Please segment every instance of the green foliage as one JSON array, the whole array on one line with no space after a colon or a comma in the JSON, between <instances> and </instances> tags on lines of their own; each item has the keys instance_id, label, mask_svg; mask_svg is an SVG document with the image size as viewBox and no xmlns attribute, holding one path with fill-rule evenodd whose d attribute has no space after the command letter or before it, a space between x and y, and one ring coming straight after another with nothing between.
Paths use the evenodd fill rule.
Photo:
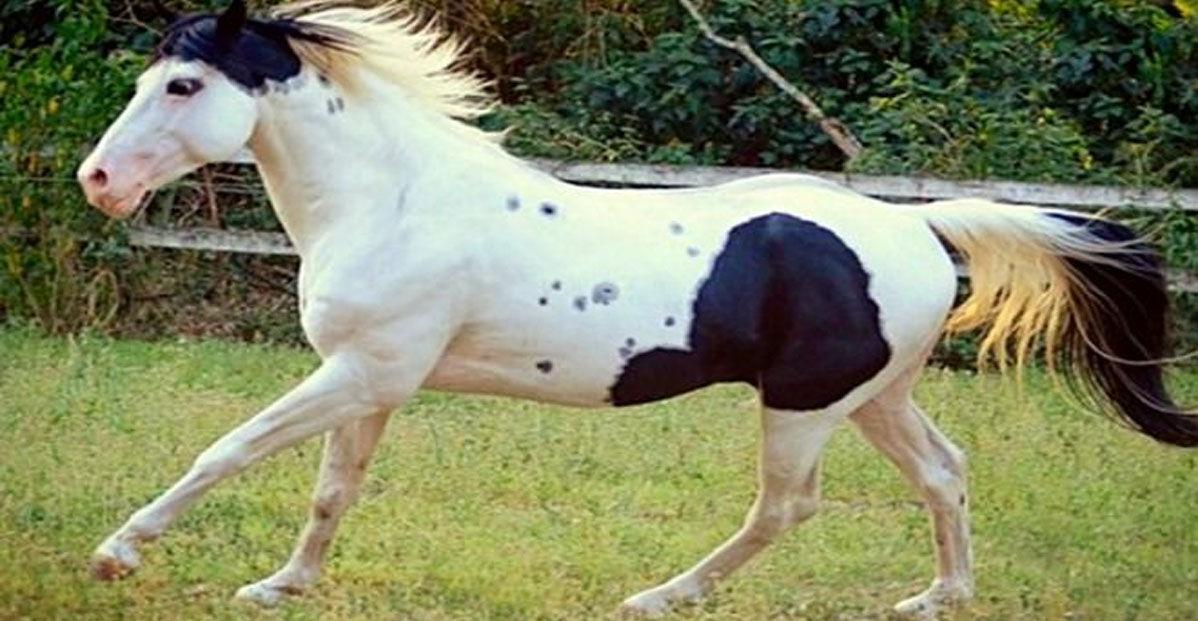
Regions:
<instances>
[{"instance_id":1,"label":"green foliage","mask_svg":"<svg viewBox=\"0 0 1198 621\"><path fill-rule=\"evenodd\" d=\"M744 37L773 66L854 130L867 149L850 163L794 105L737 54L708 42L677 3L652 0L542 0L415 0L469 40L479 68L494 79L505 105L483 122L489 129L512 128L508 145L522 155L588 160L848 169L860 172L952 177L1198 186L1198 23L1183 3L1106 0L787 0L710 0L702 9L718 32L729 38ZM269 294L269 308L289 309L275 316L238 303L289 266L273 259L217 258L205 254L131 252L121 242L123 226L106 221L85 205L70 177L79 159L131 94L133 78L165 23L152 0L33 0L0 4L0 227L0 251L0 316L31 318L54 332L97 326L142 335L160 334L187 322L187 316L215 316L214 306L238 309L212 329L221 334L275 334L265 326L291 321L290 305ZM188 182L162 192L150 217L153 223L263 228L276 226L260 193L221 195L219 213L209 213L205 183ZM1170 266L1194 269L1198 262L1194 216L1177 212L1143 219L1144 229L1160 231ZM1198 344L1193 295L1180 301L1179 334ZM225 5L224 0L170 0L173 10L211 10ZM244 169L216 169L217 181L252 184Z\"/></svg>"},{"instance_id":2,"label":"green foliage","mask_svg":"<svg viewBox=\"0 0 1198 621\"><path fill-rule=\"evenodd\" d=\"M278 569L303 523L321 449L315 440L290 448L209 492L160 540L147 545L139 572L119 584L90 581L84 568L90 550L141 505L168 486L206 445L299 381L316 363L312 353L242 344L117 341L86 335L68 341L0 330L0 395L4 395L0 442L0 564L9 569L0 580L0 619L530 619L608 619L620 600L691 565L737 529L753 499L757 433L756 404L749 391L722 387L657 405L595 414L513 400L422 393L392 418L357 505L347 513L331 551L328 570L313 591L265 614L230 601L236 588ZM925 411L970 456L970 505L979 595L956 619L1193 619L1198 552L1194 518L1198 454L1163 447L1075 409L1039 373L1029 376L1022 400L991 376L931 371L917 390ZM935 567L927 512L900 474L854 432L835 433L824 456L821 513L790 532L701 603L677 614L682 619L886 619L890 605L925 588ZM1171 379L1180 401L1198 402L1198 374L1192 369Z\"/></svg>"}]
</instances>

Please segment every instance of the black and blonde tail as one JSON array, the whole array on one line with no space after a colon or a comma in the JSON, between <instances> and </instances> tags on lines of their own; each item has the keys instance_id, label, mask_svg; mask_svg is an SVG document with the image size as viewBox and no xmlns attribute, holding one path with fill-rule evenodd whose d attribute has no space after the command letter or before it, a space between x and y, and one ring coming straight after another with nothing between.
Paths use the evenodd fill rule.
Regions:
<instances>
[{"instance_id":1,"label":"black and blonde tail","mask_svg":"<svg viewBox=\"0 0 1198 621\"><path fill-rule=\"evenodd\" d=\"M1050 368L1064 374L1074 392L1089 405L1162 442L1182 446L1198 446L1198 413L1184 411L1172 402L1164 386L1161 363L1166 354L1167 293L1159 255L1127 227L1098 217L970 199L938 202L913 208L967 263L971 281L969 296L949 315L948 330L954 332L985 327L978 360L993 356L1001 369L1013 365L1020 371L1034 347L1043 342Z\"/></svg>"}]
</instances>

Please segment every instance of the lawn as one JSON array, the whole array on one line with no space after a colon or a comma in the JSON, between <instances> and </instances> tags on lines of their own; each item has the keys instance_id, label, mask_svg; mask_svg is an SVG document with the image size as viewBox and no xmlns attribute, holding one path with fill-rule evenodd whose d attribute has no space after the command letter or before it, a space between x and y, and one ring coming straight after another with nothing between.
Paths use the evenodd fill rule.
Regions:
<instances>
[{"instance_id":1,"label":"lawn","mask_svg":"<svg viewBox=\"0 0 1198 621\"><path fill-rule=\"evenodd\" d=\"M218 488L181 519L164 539L145 548L142 568L127 581L108 585L89 580L85 564L93 546L182 472L204 446L290 386L314 366L314 355L299 350L212 342L138 343L95 338L49 339L10 329L0 337L0 619L243 619L605 619L623 598L690 565L736 529L753 496L756 423L752 393L733 387L712 389L662 404L622 410L581 411L502 399L423 393L393 418L359 503L343 523L324 578L314 591L265 614L230 600L235 588L275 570L285 558L303 519L320 451L316 440L286 451ZM963 619L1194 619L1198 604L1198 452L1167 448L1072 407L1050 391L1047 379L1032 373L1021 396L999 378L931 369L920 387L921 403L970 457L978 600L954 615ZM824 462L824 508L699 604L676 615L683 619L888 619L891 604L924 588L934 572L927 516L896 471L848 428L835 436ZM1171 377L1177 398L1198 403L1198 370L1193 365Z\"/></svg>"}]
</instances>

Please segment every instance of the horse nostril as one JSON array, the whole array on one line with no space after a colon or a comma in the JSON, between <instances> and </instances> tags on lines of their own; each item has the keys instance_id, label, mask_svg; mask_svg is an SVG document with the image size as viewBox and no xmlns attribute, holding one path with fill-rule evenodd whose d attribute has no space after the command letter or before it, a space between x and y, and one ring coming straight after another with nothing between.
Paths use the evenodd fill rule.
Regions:
<instances>
[{"instance_id":1,"label":"horse nostril","mask_svg":"<svg viewBox=\"0 0 1198 621\"><path fill-rule=\"evenodd\" d=\"M88 176L89 182L100 189L105 186L108 180L108 177L106 173L103 169L98 168Z\"/></svg>"}]
</instances>

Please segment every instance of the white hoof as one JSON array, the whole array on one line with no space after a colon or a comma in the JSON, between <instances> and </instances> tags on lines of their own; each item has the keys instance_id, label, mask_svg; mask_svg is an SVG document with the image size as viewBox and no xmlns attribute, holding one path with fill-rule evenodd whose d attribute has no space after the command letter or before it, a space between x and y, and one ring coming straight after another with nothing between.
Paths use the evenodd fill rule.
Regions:
<instances>
[{"instance_id":1,"label":"white hoof","mask_svg":"<svg viewBox=\"0 0 1198 621\"><path fill-rule=\"evenodd\" d=\"M942 611L959 605L969 600L972 594L972 589L962 585L946 585L936 581L930 588L920 594L902 601L894 606L895 612L904 616L918 618L933 619Z\"/></svg>"},{"instance_id":2,"label":"white hoof","mask_svg":"<svg viewBox=\"0 0 1198 621\"><path fill-rule=\"evenodd\" d=\"M301 594L306 588L307 584L285 578L277 574L274 576L242 587L235 593L235 599L259 605L265 607L274 607L281 603L287 597Z\"/></svg>"},{"instance_id":3,"label":"white hoof","mask_svg":"<svg viewBox=\"0 0 1198 621\"><path fill-rule=\"evenodd\" d=\"M90 565L90 572L93 578L104 581L111 581L121 579L128 576L136 569L140 562L139 554L133 544L114 538L110 538L100 545L93 554Z\"/></svg>"},{"instance_id":4,"label":"white hoof","mask_svg":"<svg viewBox=\"0 0 1198 621\"><path fill-rule=\"evenodd\" d=\"M671 606L669 599L655 590L649 590L637 594L625 600L620 606L619 611L622 616L637 618L658 618L670 612Z\"/></svg>"}]
</instances>

